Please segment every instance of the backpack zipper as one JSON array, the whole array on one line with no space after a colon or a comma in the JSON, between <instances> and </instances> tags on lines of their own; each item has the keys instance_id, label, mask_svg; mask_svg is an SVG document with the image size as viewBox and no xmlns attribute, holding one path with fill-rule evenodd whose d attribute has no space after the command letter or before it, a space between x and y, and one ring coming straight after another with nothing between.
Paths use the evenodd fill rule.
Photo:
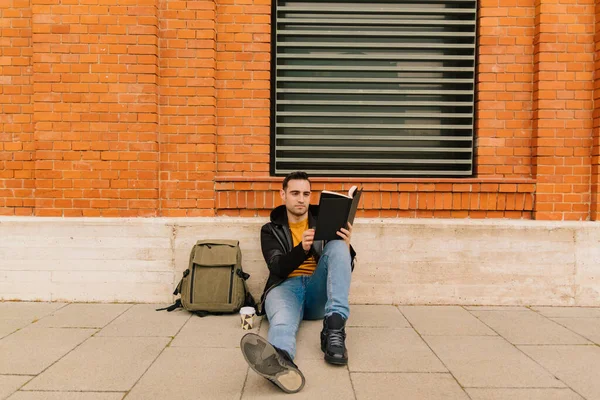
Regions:
<instances>
[{"instance_id":1,"label":"backpack zipper","mask_svg":"<svg viewBox=\"0 0 600 400\"><path fill-rule=\"evenodd\" d=\"M189 294L190 304L194 303L193 302L193 295L194 279L196 267L193 263L192 265L191 277L190 288L190 292Z\"/></svg>"},{"instance_id":2,"label":"backpack zipper","mask_svg":"<svg viewBox=\"0 0 600 400\"><path fill-rule=\"evenodd\" d=\"M235 266L232 266L231 268L230 277L229 288L228 299L228 303L231 303L232 301L232 293L233 287L232 289L233 284L234 270Z\"/></svg>"},{"instance_id":3,"label":"backpack zipper","mask_svg":"<svg viewBox=\"0 0 600 400\"><path fill-rule=\"evenodd\" d=\"M194 280L196 268L196 265L192 263L191 279L190 288L189 299L190 297L190 304L194 303L193 302L193 294ZM206 244L206 245L209 249L211 248L211 244Z\"/></svg>"}]
</instances>

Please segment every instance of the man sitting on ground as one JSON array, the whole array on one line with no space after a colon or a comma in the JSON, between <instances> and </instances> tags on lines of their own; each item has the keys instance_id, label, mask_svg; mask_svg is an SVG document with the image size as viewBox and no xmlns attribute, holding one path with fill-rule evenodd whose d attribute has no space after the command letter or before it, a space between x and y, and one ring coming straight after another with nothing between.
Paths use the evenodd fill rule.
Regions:
<instances>
[{"instance_id":1,"label":"man sitting on ground","mask_svg":"<svg viewBox=\"0 0 600 400\"><path fill-rule=\"evenodd\" d=\"M348 296L355 253L350 244L352 225L337 231L340 240L314 242L314 228L318 214L318 206L310 205L311 185L307 173L298 171L290 174L284 180L280 194L284 204L271 211L271 221L261 228L261 242L262 252L270 272L261 301L263 310L269 321L268 341L258 335L250 333L241 339L241 351L252 369L275 384L285 392L292 393L301 391L306 379L293 361L296 351L296 337L301 320L324 319L320 339L325 361L335 365L347 365L348 358L345 342L345 323L349 316Z\"/></svg>"}]
</instances>

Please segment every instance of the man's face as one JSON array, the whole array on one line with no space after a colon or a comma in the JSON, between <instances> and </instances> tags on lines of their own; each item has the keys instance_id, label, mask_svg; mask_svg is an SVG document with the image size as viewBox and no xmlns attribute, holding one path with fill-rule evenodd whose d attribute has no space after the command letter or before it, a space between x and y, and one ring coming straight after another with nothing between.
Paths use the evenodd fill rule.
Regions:
<instances>
[{"instance_id":1,"label":"man's face","mask_svg":"<svg viewBox=\"0 0 600 400\"><path fill-rule=\"evenodd\" d=\"M281 197L288 211L292 214L298 216L302 216L307 213L310 202L311 190L309 181L305 180L290 180L285 191L282 188L280 191Z\"/></svg>"}]
</instances>

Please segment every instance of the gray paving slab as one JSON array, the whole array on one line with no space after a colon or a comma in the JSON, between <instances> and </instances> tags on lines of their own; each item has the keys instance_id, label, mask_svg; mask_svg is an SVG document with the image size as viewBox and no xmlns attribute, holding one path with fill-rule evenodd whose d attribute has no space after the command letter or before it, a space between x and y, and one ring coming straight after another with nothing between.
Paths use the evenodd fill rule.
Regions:
<instances>
[{"instance_id":1,"label":"gray paving slab","mask_svg":"<svg viewBox=\"0 0 600 400\"><path fill-rule=\"evenodd\" d=\"M402 328L407 328L411 326L396 306L388 305L350 305L350 316L347 323L347 327L379 327Z\"/></svg>"},{"instance_id":2,"label":"gray paving slab","mask_svg":"<svg viewBox=\"0 0 600 400\"><path fill-rule=\"evenodd\" d=\"M37 324L41 327L68 327L91 328L102 328L132 306L132 304L97 304L79 303L77 304L70 304L60 309L55 311L41 319Z\"/></svg>"},{"instance_id":3,"label":"gray paving slab","mask_svg":"<svg viewBox=\"0 0 600 400\"><path fill-rule=\"evenodd\" d=\"M547 317L556 318L554 317L575 318L581 317L584 318L600 318L600 307L531 307L531 309L538 312Z\"/></svg>"},{"instance_id":4,"label":"gray paving slab","mask_svg":"<svg viewBox=\"0 0 600 400\"><path fill-rule=\"evenodd\" d=\"M204 399L248 399L284 397L320 399L380 399L517 400L563 400L600 399L600 390L595 365L600 365L600 346L585 343L598 342L600 334L600 308L475 306L426 306L352 305L347 329L350 364L346 367L333 367L324 362L318 339L323 321L303 321L297 337L297 363L307 378L306 388L296 395L287 395L249 369L239 349L239 340L247 331L267 336L268 322L258 317L254 330L243 331L238 315L198 317L181 310L171 313L154 311L158 304L76 304L0 302L0 399L21 400L141 400L187 399L198 393ZM190 379L189 369L195 372L194 378Z\"/></svg>"},{"instance_id":5,"label":"gray paving slab","mask_svg":"<svg viewBox=\"0 0 600 400\"><path fill-rule=\"evenodd\" d=\"M58 392L38 391L36 392L20 391L12 395L8 400L122 400L126 393L114 392L107 393L95 392Z\"/></svg>"},{"instance_id":6,"label":"gray paving slab","mask_svg":"<svg viewBox=\"0 0 600 400\"><path fill-rule=\"evenodd\" d=\"M564 383L554 377L543 368L501 337L471 336L424 336L423 338L431 347L435 353L463 387L501 387L505 388L518 387L565 387Z\"/></svg>"},{"instance_id":7,"label":"gray paving slab","mask_svg":"<svg viewBox=\"0 0 600 400\"><path fill-rule=\"evenodd\" d=\"M508 341L514 344L591 344L588 340L553 321L531 310L524 311L472 311L472 314L489 326ZM600 319L598 321L600 325Z\"/></svg>"},{"instance_id":8,"label":"gray paving slab","mask_svg":"<svg viewBox=\"0 0 600 400\"><path fill-rule=\"evenodd\" d=\"M85 391L129 391L169 342L171 338L151 337L92 337L72 352L28 383L22 390Z\"/></svg>"},{"instance_id":9,"label":"gray paving slab","mask_svg":"<svg viewBox=\"0 0 600 400\"><path fill-rule=\"evenodd\" d=\"M5 320L0 320L0 339L1 339L25 327L30 324L31 324L31 320L19 319L9 319Z\"/></svg>"},{"instance_id":10,"label":"gray paving slab","mask_svg":"<svg viewBox=\"0 0 600 400\"><path fill-rule=\"evenodd\" d=\"M496 335L496 333L460 306L400 306L400 310L420 335Z\"/></svg>"},{"instance_id":11,"label":"gray paving slab","mask_svg":"<svg viewBox=\"0 0 600 400\"><path fill-rule=\"evenodd\" d=\"M170 345L173 347L198 347L229 348L238 347L242 336L249 332L242 329L240 315L227 315L199 317L194 315L186 323Z\"/></svg>"},{"instance_id":12,"label":"gray paving slab","mask_svg":"<svg viewBox=\"0 0 600 400\"><path fill-rule=\"evenodd\" d=\"M34 376L16 375L0 375L0 400L3 400L7 398L13 393L15 392L30 379Z\"/></svg>"},{"instance_id":13,"label":"gray paving slab","mask_svg":"<svg viewBox=\"0 0 600 400\"><path fill-rule=\"evenodd\" d=\"M73 349L96 332L96 330L90 329L44 328L37 327L33 324L0 340L0 374L24 374L35 375L41 372Z\"/></svg>"},{"instance_id":14,"label":"gray paving slab","mask_svg":"<svg viewBox=\"0 0 600 400\"><path fill-rule=\"evenodd\" d=\"M115 336L134 337L138 336L151 337L172 337L176 335L185 323L193 314L181 308L171 312L163 311L156 311L157 308L165 307L164 305L154 304L138 304L130 308L111 322L100 331L96 336Z\"/></svg>"},{"instance_id":15,"label":"gray paving slab","mask_svg":"<svg viewBox=\"0 0 600 400\"><path fill-rule=\"evenodd\" d=\"M600 362L600 347L595 345L588 346L517 346L524 352L565 383L576 392L589 399L600 399L600 374L599 370Z\"/></svg>"},{"instance_id":16,"label":"gray paving slab","mask_svg":"<svg viewBox=\"0 0 600 400\"><path fill-rule=\"evenodd\" d=\"M304 388L299 392L295 394L288 394L284 393L267 380L257 374L253 370L249 370L242 398L242 400L250 400L280 398L300 399L313 400L311 399L345 400L354 398L353 389L348 370L345 366L332 366L328 364L323 360L310 359L301 361L298 365L305 377L306 382Z\"/></svg>"},{"instance_id":17,"label":"gray paving slab","mask_svg":"<svg viewBox=\"0 0 600 400\"><path fill-rule=\"evenodd\" d=\"M599 345L600 345L600 318L550 318L555 322L578 334Z\"/></svg>"},{"instance_id":18,"label":"gray paving slab","mask_svg":"<svg viewBox=\"0 0 600 400\"><path fill-rule=\"evenodd\" d=\"M24 319L32 322L41 318L67 305L67 303L34 302L0 302L0 320L9 319Z\"/></svg>"},{"instance_id":19,"label":"gray paving slab","mask_svg":"<svg viewBox=\"0 0 600 400\"><path fill-rule=\"evenodd\" d=\"M496 388L492 389L486 388L467 388L466 390L472 400L584 400L583 398L569 388L564 388L542 389L537 388L523 389L504 389Z\"/></svg>"},{"instance_id":20,"label":"gray paving slab","mask_svg":"<svg viewBox=\"0 0 600 400\"><path fill-rule=\"evenodd\" d=\"M524 311L528 310L528 308L523 306L463 306L463 308L469 311Z\"/></svg>"},{"instance_id":21,"label":"gray paving slab","mask_svg":"<svg viewBox=\"0 0 600 400\"><path fill-rule=\"evenodd\" d=\"M349 371L354 372L447 372L447 370L427 345L413 329L407 328L394 329L388 328L347 328L347 345L349 356Z\"/></svg>"},{"instance_id":22,"label":"gray paving slab","mask_svg":"<svg viewBox=\"0 0 600 400\"><path fill-rule=\"evenodd\" d=\"M209 400L232 399L239 399L242 391L248 368L239 348L167 347L128 394L127 400L187 400L197 398Z\"/></svg>"},{"instance_id":23,"label":"gray paving slab","mask_svg":"<svg viewBox=\"0 0 600 400\"><path fill-rule=\"evenodd\" d=\"M320 348L320 333L322 329L322 321L303 321L300 326L297 338L296 360L323 359L324 355ZM268 328L268 323L265 324Z\"/></svg>"},{"instance_id":24,"label":"gray paving slab","mask_svg":"<svg viewBox=\"0 0 600 400\"><path fill-rule=\"evenodd\" d=\"M352 373L351 377L355 391L357 400L386 400L391 399L414 400L469 400L469 398L453 377L448 373Z\"/></svg>"},{"instance_id":25,"label":"gray paving slab","mask_svg":"<svg viewBox=\"0 0 600 400\"><path fill-rule=\"evenodd\" d=\"M266 317L262 317L260 322L258 326L254 325L256 326L251 330L248 330L248 332L259 334L261 336L265 338L269 337L268 336L269 323L267 318Z\"/></svg>"}]
</instances>

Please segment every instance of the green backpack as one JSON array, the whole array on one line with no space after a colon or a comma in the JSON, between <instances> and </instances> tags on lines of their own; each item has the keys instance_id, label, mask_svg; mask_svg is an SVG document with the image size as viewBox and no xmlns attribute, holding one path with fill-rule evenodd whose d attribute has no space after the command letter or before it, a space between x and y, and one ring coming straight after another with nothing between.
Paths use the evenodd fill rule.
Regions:
<instances>
[{"instance_id":1,"label":"green backpack","mask_svg":"<svg viewBox=\"0 0 600 400\"><path fill-rule=\"evenodd\" d=\"M236 313L242 306L257 306L247 287L246 282L250 275L244 272L242 268L242 254L237 240L203 240L197 242L191 250L188 269L184 271L183 276L173 294L181 294L180 298L171 306L157 310L166 310L170 312L180 307L202 316L213 314Z\"/></svg>"}]
</instances>

